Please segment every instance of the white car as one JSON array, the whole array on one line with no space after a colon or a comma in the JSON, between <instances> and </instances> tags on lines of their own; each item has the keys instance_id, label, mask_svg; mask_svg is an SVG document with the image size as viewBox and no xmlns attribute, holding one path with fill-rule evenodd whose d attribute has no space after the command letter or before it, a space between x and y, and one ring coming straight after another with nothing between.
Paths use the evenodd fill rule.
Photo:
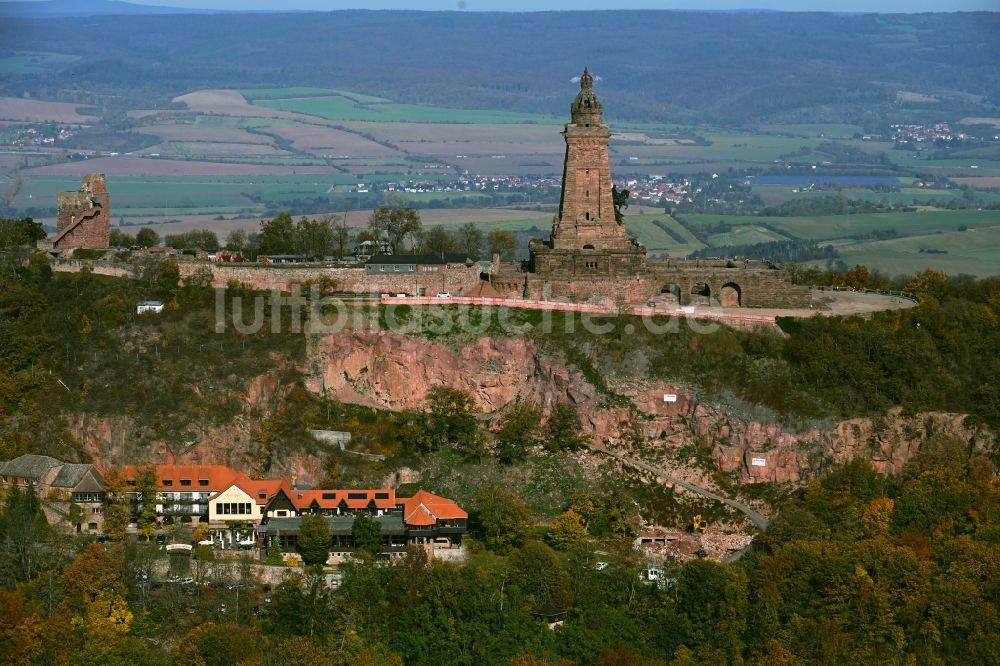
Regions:
<instances>
[{"instance_id":1,"label":"white car","mask_svg":"<svg viewBox=\"0 0 1000 666\"><path fill-rule=\"evenodd\" d=\"M450 292L444 291L436 294L437 299L438 298L450 298L451 296Z\"/></svg>"}]
</instances>

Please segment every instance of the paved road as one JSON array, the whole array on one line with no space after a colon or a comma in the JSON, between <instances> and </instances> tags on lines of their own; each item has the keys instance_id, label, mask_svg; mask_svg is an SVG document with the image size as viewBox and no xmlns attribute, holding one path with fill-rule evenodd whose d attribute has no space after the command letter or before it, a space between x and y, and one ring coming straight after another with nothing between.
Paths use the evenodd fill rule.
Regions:
<instances>
[{"instance_id":1,"label":"paved road","mask_svg":"<svg viewBox=\"0 0 1000 666\"><path fill-rule=\"evenodd\" d=\"M593 451L600 452L615 458L630 466L644 470L702 496L721 502L742 512L762 531L768 527L768 519L742 502L724 497L687 481L677 478L664 470L650 465L634 458L604 448L592 447Z\"/></svg>"}]
</instances>

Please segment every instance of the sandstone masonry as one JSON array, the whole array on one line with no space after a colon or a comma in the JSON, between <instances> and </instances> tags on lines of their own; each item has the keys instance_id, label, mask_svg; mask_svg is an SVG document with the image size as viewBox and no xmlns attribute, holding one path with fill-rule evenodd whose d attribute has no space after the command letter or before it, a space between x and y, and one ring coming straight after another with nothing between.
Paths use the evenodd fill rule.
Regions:
<instances>
[{"instance_id":1,"label":"sandstone masonry","mask_svg":"<svg viewBox=\"0 0 1000 666\"><path fill-rule=\"evenodd\" d=\"M79 190L58 193L58 205L57 232L47 243L43 242L45 249L66 250L78 248L105 248L109 247L110 219L110 199L106 186L105 174L89 174L83 176Z\"/></svg>"}]
</instances>

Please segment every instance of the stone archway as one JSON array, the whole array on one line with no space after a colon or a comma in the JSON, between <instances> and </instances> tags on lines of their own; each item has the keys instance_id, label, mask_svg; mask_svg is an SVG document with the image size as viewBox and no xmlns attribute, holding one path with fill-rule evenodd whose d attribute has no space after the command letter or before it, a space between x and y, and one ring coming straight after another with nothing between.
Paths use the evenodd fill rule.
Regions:
<instances>
[{"instance_id":1,"label":"stone archway","mask_svg":"<svg viewBox=\"0 0 1000 666\"><path fill-rule=\"evenodd\" d=\"M741 288L736 283L728 282L723 285L719 293L719 300L722 307L741 307Z\"/></svg>"},{"instance_id":2,"label":"stone archway","mask_svg":"<svg viewBox=\"0 0 1000 666\"><path fill-rule=\"evenodd\" d=\"M662 286L660 292L660 299L661 299L669 303L680 304L681 300L681 287L675 283L667 283Z\"/></svg>"},{"instance_id":3,"label":"stone archway","mask_svg":"<svg viewBox=\"0 0 1000 666\"><path fill-rule=\"evenodd\" d=\"M711 288L707 283L701 282L696 282L691 290L692 304L699 305L711 305Z\"/></svg>"}]
</instances>

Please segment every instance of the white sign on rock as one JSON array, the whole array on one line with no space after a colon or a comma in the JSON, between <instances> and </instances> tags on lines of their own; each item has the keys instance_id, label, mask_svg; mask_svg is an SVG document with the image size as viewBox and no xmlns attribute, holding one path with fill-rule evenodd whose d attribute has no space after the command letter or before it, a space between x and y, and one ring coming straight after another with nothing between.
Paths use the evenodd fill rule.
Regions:
<instances>
[{"instance_id":1,"label":"white sign on rock","mask_svg":"<svg viewBox=\"0 0 1000 666\"><path fill-rule=\"evenodd\" d=\"M674 403L677 402L677 395L675 394L664 394L663 398L664 402L670 403Z\"/></svg>"},{"instance_id":2,"label":"white sign on rock","mask_svg":"<svg viewBox=\"0 0 1000 666\"><path fill-rule=\"evenodd\" d=\"M755 457L751 459L751 465L753 466L766 467L766 459L764 458Z\"/></svg>"}]
</instances>

